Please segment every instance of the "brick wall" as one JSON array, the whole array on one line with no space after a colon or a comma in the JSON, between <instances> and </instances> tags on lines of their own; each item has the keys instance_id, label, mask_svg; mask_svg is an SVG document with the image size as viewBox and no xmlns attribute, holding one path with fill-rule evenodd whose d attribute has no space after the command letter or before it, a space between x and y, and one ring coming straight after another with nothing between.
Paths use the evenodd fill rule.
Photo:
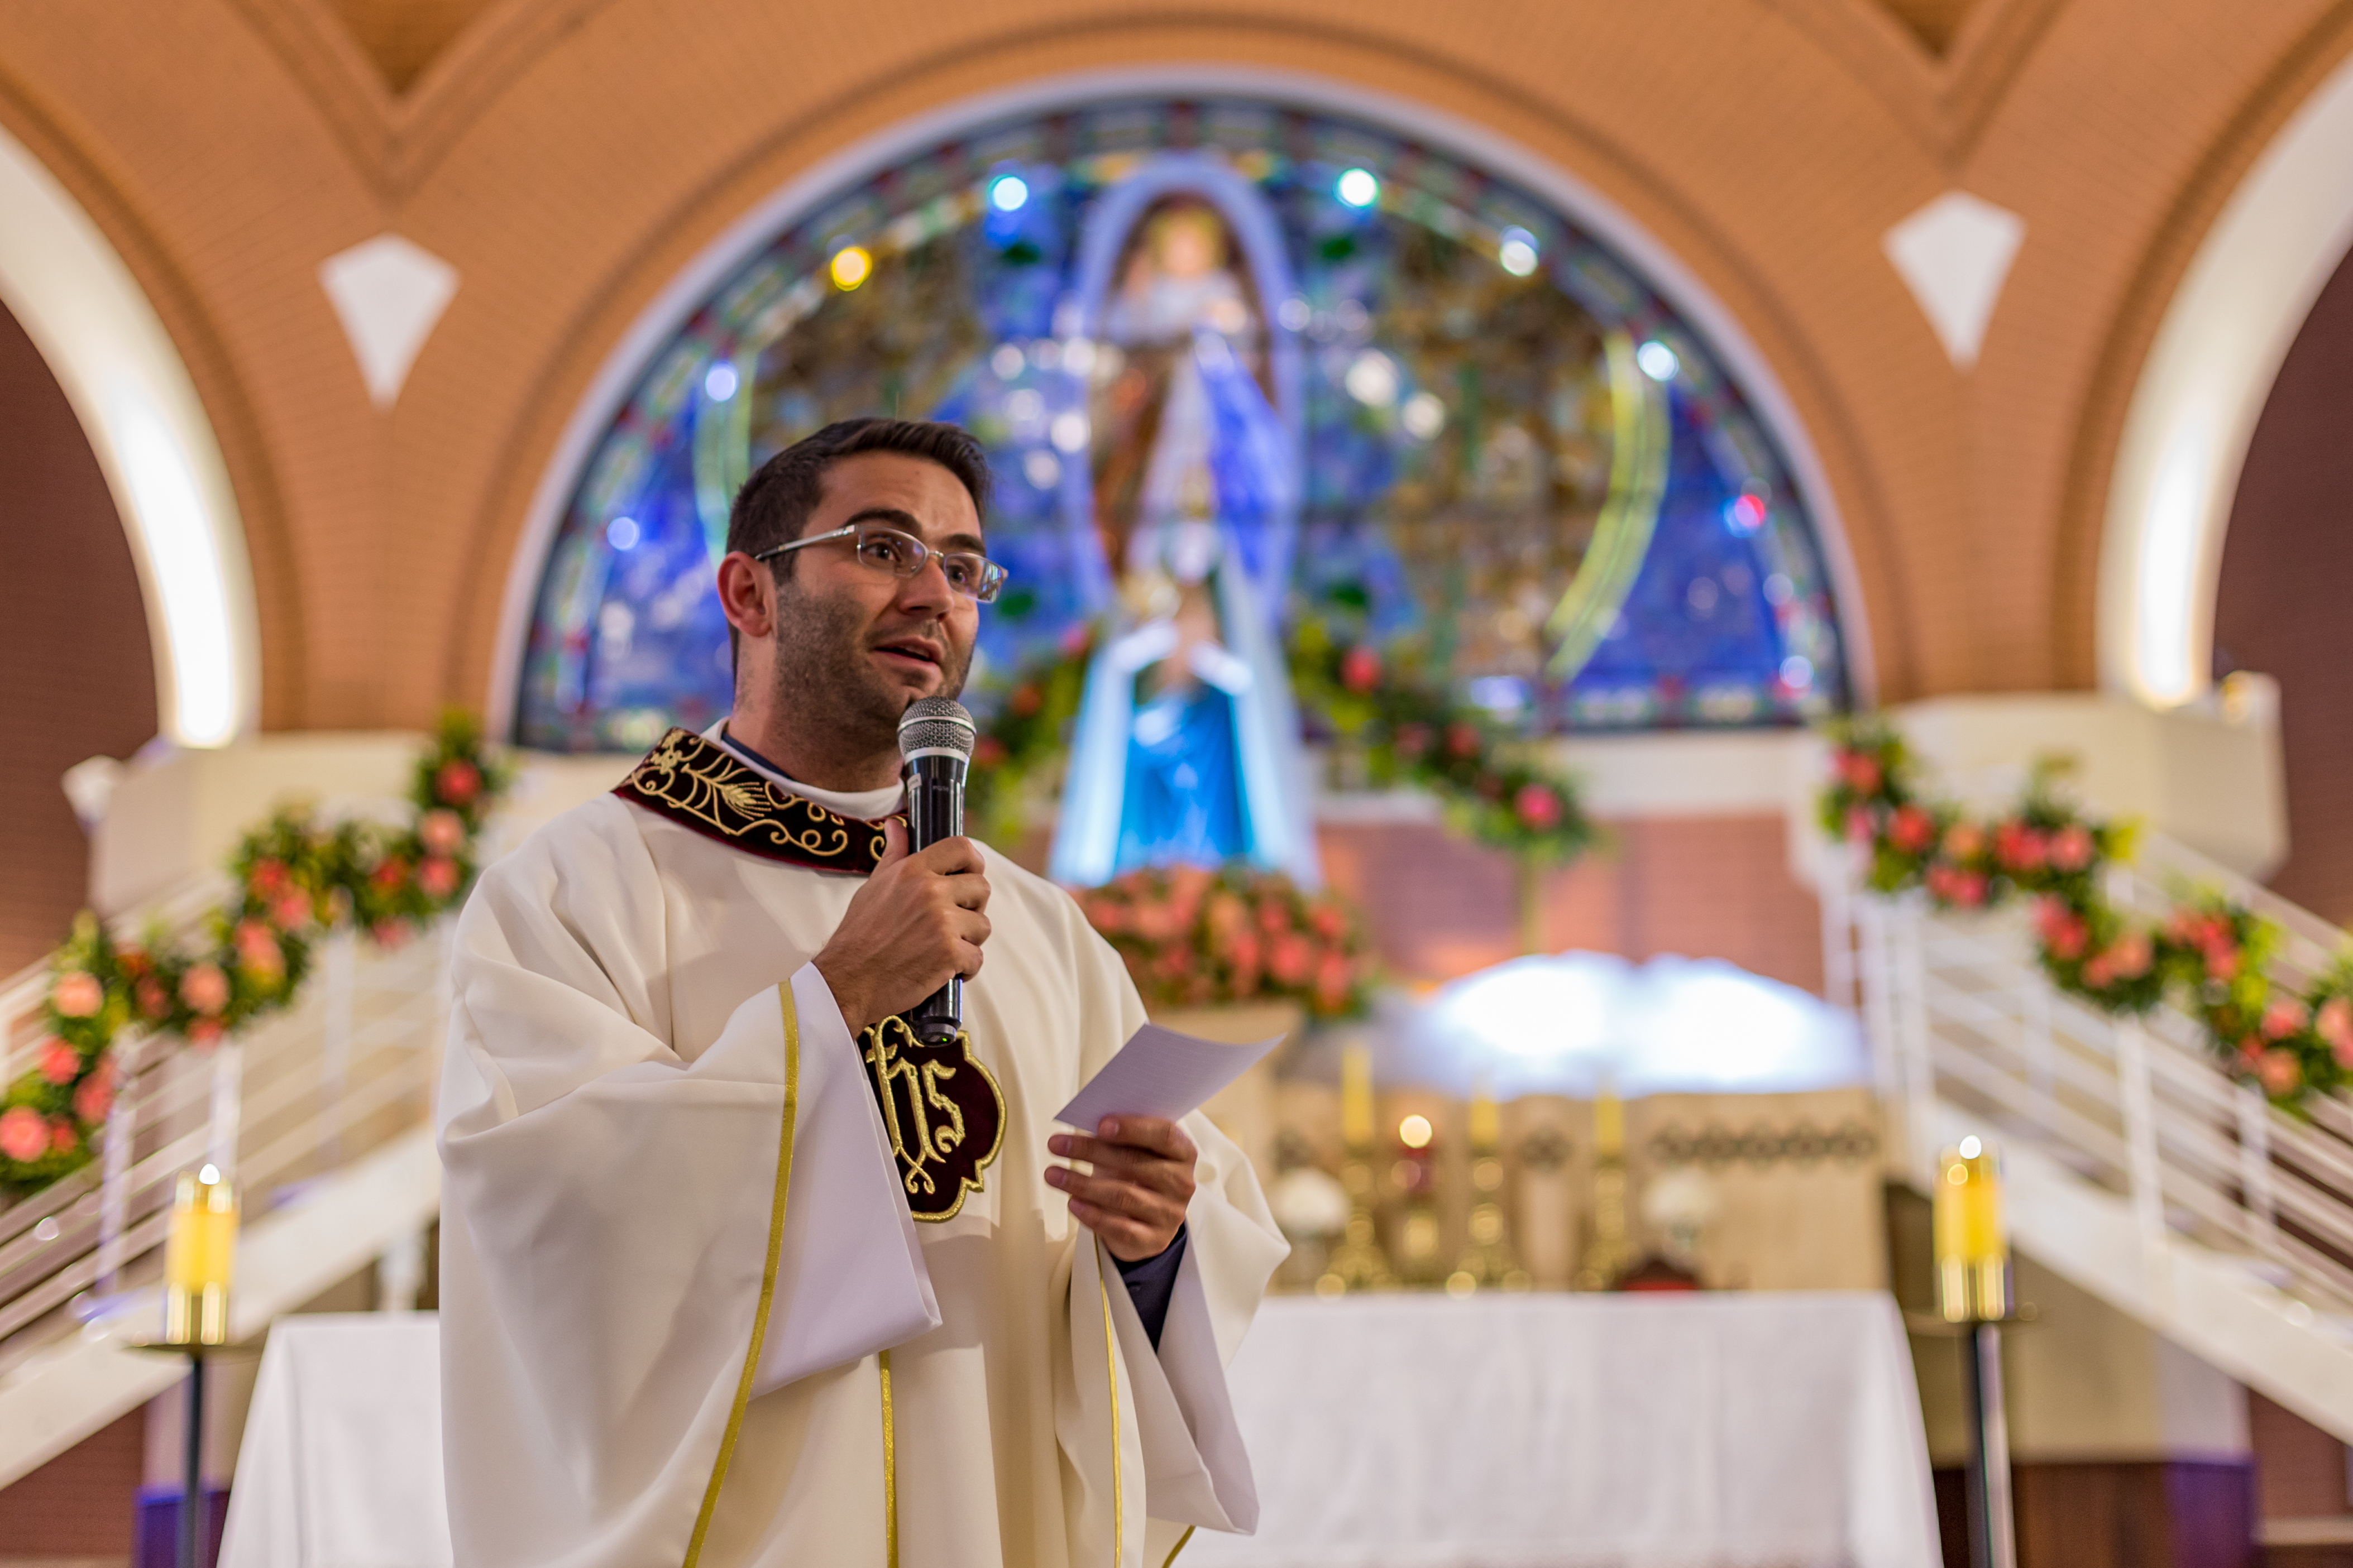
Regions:
<instances>
[{"instance_id":1,"label":"brick wall","mask_svg":"<svg viewBox=\"0 0 2353 1568\"><path fill-rule=\"evenodd\" d=\"M1662 953L1724 958L1755 973L1818 993L1822 979L1819 905L1788 873L1783 818L1759 815L1720 817L1668 817L1609 823L1610 845L1566 870L1546 873L1540 881L1538 938L1544 952L1580 949L1618 952L1638 961ZM1521 887L1511 858L1455 837L1435 824L1326 825L1318 831L1326 879L1364 909L1385 967L1403 982L1448 980L1511 958L1521 952Z\"/></svg>"},{"instance_id":2,"label":"brick wall","mask_svg":"<svg viewBox=\"0 0 2353 1568\"><path fill-rule=\"evenodd\" d=\"M145 1411L143 1407L122 1417L0 1491L0 1562L19 1559L129 1559L134 1543L136 1496L142 1475Z\"/></svg>"}]
</instances>

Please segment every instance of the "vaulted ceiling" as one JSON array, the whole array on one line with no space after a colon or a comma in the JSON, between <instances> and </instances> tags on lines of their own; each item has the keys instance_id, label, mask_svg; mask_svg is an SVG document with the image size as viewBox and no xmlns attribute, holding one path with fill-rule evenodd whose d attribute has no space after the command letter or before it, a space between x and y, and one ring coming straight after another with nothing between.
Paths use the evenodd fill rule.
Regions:
<instances>
[{"instance_id":1,"label":"vaulted ceiling","mask_svg":"<svg viewBox=\"0 0 2353 1568\"><path fill-rule=\"evenodd\" d=\"M1975 5L1975 0L1878 0L1882 5L1908 28L1934 55L1944 56Z\"/></svg>"}]
</instances>

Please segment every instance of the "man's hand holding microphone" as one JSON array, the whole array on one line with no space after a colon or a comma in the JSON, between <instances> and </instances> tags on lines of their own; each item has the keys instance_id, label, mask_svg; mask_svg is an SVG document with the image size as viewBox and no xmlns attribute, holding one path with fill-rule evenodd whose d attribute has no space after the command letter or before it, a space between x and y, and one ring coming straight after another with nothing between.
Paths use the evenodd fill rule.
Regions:
<instances>
[{"instance_id":1,"label":"man's hand holding microphone","mask_svg":"<svg viewBox=\"0 0 2353 1568\"><path fill-rule=\"evenodd\" d=\"M982 853L960 830L963 776L972 725L960 706L946 699L927 699L912 705L901 726L902 750L909 760L911 815L919 833L895 819L885 825L886 848L875 870L853 896L840 925L815 961L853 1034L910 1010L956 1016L951 980L969 981L979 973L991 925L986 913L990 893ZM1091 1136L1058 1133L1048 1140L1049 1152L1092 1168L1049 1165L1045 1180L1068 1195L1071 1215L1101 1236L1113 1257L1128 1263L1155 1257L1171 1245L1195 1189L1196 1147L1180 1126L1159 1117L1107 1117ZM924 843L944 826L960 831Z\"/></svg>"}]
</instances>

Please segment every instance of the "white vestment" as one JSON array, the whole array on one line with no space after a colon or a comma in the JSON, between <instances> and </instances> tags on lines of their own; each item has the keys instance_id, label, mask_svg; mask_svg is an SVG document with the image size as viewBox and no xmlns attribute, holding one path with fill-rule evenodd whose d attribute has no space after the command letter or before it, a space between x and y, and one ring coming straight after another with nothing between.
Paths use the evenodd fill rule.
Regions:
<instances>
[{"instance_id":1,"label":"white vestment","mask_svg":"<svg viewBox=\"0 0 2353 1568\"><path fill-rule=\"evenodd\" d=\"M447 1472L458 1568L645 1568L683 1563L699 1533L699 1563L934 1568L1159 1567L1189 1526L1249 1531L1258 1508L1223 1376L1283 1246L1242 1154L1197 1112L1185 1124L1202 1152L1181 1268L1156 1355L1109 1256L1043 1179L1051 1115L1145 1019L1124 966L1060 889L986 850L993 932L964 1004L972 1055L1002 1093L1002 1142L950 1218L915 1223L860 1052L813 963L861 879L765 858L613 795L559 816L485 873L459 925L453 1023L438 1111L446 1180L440 1284ZM773 1285L756 1366L745 1367L765 1277Z\"/></svg>"}]
</instances>

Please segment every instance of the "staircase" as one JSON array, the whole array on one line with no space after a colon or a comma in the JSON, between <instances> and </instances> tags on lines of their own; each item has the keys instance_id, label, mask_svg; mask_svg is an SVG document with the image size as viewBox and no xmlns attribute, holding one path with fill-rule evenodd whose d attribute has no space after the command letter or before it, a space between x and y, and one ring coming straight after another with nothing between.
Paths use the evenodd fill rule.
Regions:
<instances>
[{"instance_id":1,"label":"staircase","mask_svg":"<svg viewBox=\"0 0 2353 1568\"><path fill-rule=\"evenodd\" d=\"M0 1214L0 1487L10 1483L185 1377L185 1362L127 1348L160 1327L159 1282L173 1184L179 1172L209 1159L236 1179L245 1210L233 1302L232 1337L245 1339L371 1264L379 1264L380 1294L388 1307L412 1304L425 1271L424 1237L438 1213L439 1169L428 1120L448 1008L447 922L391 952L348 935L327 939L300 1004L208 1053L167 1041L118 1040L124 1077L98 1161ZM27 1070L48 974L39 964L0 986L0 1082ZM206 877L111 922L120 940L195 929L228 891L224 880Z\"/></svg>"},{"instance_id":2,"label":"staircase","mask_svg":"<svg viewBox=\"0 0 2353 1568\"><path fill-rule=\"evenodd\" d=\"M2040 1263L2343 1440L2353 1441L2353 1101L2329 1098L2306 1122L2272 1109L2257 1090L2236 1083L2214 1062L2189 1017L2164 1006L2144 1020L2111 1019L2052 987L2036 963L2024 909L1974 914L1936 912L1918 895L1890 900L1858 893L1850 876L1823 879L1827 991L1862 1016L1893 1132L1894 1169L1924 1194L1932 1189L1936 1152L1974 1131L2000 1144L2012 1240ZM2168 838L2147 835L2136 865L2111 869L2110 899L2142 919L2159 919L2193 887L2237 900L2284 929L2282 977L2301 987L2346 947L2348 935Z\"/></svg>"}]
</instances>

